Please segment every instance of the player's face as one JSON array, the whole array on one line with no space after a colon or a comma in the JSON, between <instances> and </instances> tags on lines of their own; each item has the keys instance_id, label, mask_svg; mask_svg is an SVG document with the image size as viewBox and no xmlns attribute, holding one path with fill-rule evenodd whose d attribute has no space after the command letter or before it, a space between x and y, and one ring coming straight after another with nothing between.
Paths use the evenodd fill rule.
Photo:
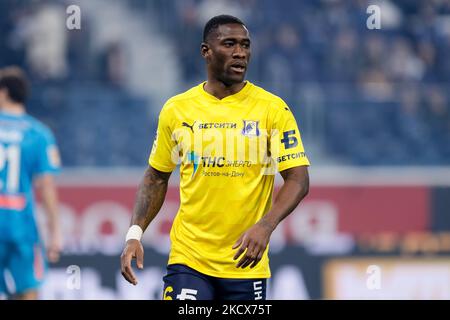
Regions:
<instances>
[{"instance_id":1,"label":"player's face","mask_svg":"<svg viewBox=\"0 0 450 320\"><path fill-rule=\"evenodd\" d=\"M245 77L251 54L249 32L245 27L239 24L225 24L218 27L216 31L211 34L207 44L202 50L203 55L207 61L209 71L213 77L226 84L230 85L243 82Z\"/></svg>"}]
</instances>

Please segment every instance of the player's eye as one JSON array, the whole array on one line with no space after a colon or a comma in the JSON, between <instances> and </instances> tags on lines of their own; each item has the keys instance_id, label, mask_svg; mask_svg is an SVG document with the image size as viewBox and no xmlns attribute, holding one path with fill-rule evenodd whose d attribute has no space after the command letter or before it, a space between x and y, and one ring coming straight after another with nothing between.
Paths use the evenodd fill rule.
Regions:
<instances>
[{"instance_id":1,"label":"player's eye","mask_svg":"<svg viewBox=\"0 0 450 320\"><path fill-rule=\"evenodd\" d=\"M224 43L224 46L227 47L232 47L234 44L234 42L228 41Z\"/></svg>"}]
</instances>

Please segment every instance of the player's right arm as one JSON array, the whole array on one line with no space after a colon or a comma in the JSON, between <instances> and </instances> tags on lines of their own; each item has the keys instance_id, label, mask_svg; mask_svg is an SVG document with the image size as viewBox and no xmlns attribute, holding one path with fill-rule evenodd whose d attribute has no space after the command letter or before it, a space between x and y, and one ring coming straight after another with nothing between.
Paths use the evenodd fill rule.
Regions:
<instances>
[{"instance_id":1,"label":"player's right arm","mask_svg":"<svg viewBox=\"0 0 450 320\"><path fill-rule=\"evenodd\" d=\"M150 166L146 170L138 191L132 218L131 225L137 225L144 231L156 216L160 209L164 201L167 190L170 173L161 172ZM135 239L131 239L127 241L121 257L121 273L127 281L135 285L137 284L137 279L131 267L131 263L132 259L136 259L138 269L143 269L143 257L144 253L142 245L140 241Z\"/></svg>"},{"instance_id":2,"label":"player's right arm","mask_svg":"<svg viewBox=\"0 0 450 320\"><path fill-rule=\"evenodd\" d=\"M172 117L169 113L168 109L165 105L160 113L157 133L149 159L149 165L139 186L136 198L136 200L130 225L144 232L153 219L154 219L162 206L167 191L168 183L171 173L176 166L176 163L172 157L176 144L172 136ZM140 240L134 239L129 239L126 243L125 247L121 256L121 272L124 278L133 285L137 285L137 279L131 267L131 260L136 259L138 269L143 269L143 258L144 252Z\"/></svg>"},{"instance_id":3,"label":"player's right arm","mask_svg":"<svg viewBox=\"0 0 450 320\"><path fill-rule=\"evenodd\" d=\"M50 262L54 263L59 260L60 251L62 250L62 233L60 223L60 218L58 212L58 197L57 190L53 176L49 174L43 174L36 178L35 187L36 185L36 190L39 194L44 208L47 214L49 238L49 241L47 249L47 255Z\"/></svg>"}]
</instances>

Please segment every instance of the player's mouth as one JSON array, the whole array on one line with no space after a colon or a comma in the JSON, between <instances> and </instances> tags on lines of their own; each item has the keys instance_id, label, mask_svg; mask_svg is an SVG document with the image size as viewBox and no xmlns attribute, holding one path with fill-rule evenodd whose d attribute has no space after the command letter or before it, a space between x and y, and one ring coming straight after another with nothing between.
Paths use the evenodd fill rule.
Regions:
<instances>
[{"instance_id":1,"label":"player's mouth","mask_svg":"<svg viewBox=\"0 0 450 320\"><path fill-rule=\"evenodd\" d=\"M244 63L236 63L231 65L230 69L236 73L244 73L246 69L246 64Z\"/></svg>"}]
</instances>

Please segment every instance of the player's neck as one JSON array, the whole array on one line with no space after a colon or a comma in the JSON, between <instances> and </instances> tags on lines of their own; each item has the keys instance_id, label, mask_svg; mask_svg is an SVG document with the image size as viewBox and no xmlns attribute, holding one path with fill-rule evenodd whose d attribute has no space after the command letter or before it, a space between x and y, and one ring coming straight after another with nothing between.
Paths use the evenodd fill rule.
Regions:
<instances>
[{"instance_id":1,"label":"player's neck","mask_svg":"<svg viewBox=\"0 0 450 320\"><path fill-rule=\"evenodd\" d=\"M246 83L244 82L233 84L229 86L226 86L223 82L213 79L208 79L204 86L204 90L208 93L221 100L228 96L238 93L244 87Z\"/></svg>"},{"instance_id":2,"label":"player's neck","mask_svg":"<svg viewBox=\"0 0 450 320\"><path fill-rule=\"evenodd\" d=\"M2 112L14 115L21 115L25 114L25 108L23 104L11 102L6 102L0 107L0 111L2 111Z\"/></svg>"}]
</instances>

